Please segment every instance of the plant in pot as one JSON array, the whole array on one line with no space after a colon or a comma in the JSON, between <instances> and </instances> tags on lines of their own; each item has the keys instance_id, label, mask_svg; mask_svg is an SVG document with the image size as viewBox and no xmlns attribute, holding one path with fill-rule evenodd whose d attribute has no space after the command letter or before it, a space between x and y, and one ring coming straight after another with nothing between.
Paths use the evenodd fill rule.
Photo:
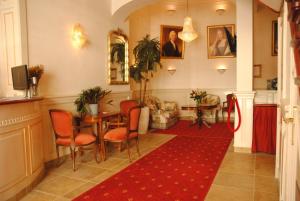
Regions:
<instances>
[{"instance_id":1,"label":"plant in pot","mask_svg":"<svg viewBox=\"0 0 300 201\"><path fill-rule=\"evenodd\" d=\"M90 114L94 116L98 115L98 104L101 99L102 99L111 92L110 90L102 89L101 87L97 86L98 87L91 88L84 90L80 93L78 98L74 102L77 108L77 112L81 114L81 116L83 116L89 112ZM109 103L111 102L110 100Z\"/></svg>"},{"instance_id":2,"label":"plant in pot","mask_svg":"<svg viewBox=\"0 0 300 201\"><path fill-rule=\"evenodd\" d=\"M147 87L150 80L154 72L156 72L158 67L162 69L162 65L160 62L160 42L155 38L151 40L149 35L146 35L142 40L138 41L138 45L134 48L133 52L135 59L135 63L130 68L130 77L136 81L140 85L139 93L140 103L143 107L140 117L139 134L143 134L147 133L149 122L149 117L150 113L149 108L145 106L145 99L147 91Z\"/></svg>"},{"instance_id":3,"label":"plant in pot","mask_svg":"<svg viewBox=\"0 0 300 201\"><path fill-rule=\"evenodd\" d=\"M31 90L32 96L38 96L38 85L41 78L44 72L44 68L43 65L35 65L37 66L33 66L29 68L28 67L28 72L30 83Z\"/></svg>"}]
</instances>

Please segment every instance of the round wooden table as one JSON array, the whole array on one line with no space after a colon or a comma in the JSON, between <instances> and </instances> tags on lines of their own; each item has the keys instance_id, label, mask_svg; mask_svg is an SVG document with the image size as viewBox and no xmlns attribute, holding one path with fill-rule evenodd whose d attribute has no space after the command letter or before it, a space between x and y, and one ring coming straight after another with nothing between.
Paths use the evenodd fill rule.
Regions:
<instances>
[{"instance_id":1,"label":"round wooden table","mask_svg":"<svg viewBox=\"0 0 300 201\"><path fill-rule=\"evenodd\" d=\"M197 123L200 128L203 124L209 128L210 128L210 126L207 121L203 118L203 111L211 110L216 109L219 105L218 103L212 104L204 103L202 103L198 105L184 105L180 108L183 110L191 110L195 111L197 115L197 119L196 119L195 123L191 124L193 125Z\"/></svg>"}]
</instances>

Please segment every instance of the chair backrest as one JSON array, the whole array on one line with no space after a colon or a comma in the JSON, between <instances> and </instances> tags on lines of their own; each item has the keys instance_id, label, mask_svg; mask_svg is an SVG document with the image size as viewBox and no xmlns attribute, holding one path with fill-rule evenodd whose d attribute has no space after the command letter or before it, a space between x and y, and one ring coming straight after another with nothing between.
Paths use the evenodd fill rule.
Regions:
<instances>
[{"instance_id":1,"label":"chair backrest","mask_svg":"<svg viewBox=\"0 0 300 201\"><path fill-rule=\"evenodd\" d=\"M229 107L231 101L233 96L233 94L227 94L226 97L227 103L227 107ZM234 104L233 107L233 111L235 107L235 106Z\"/></svg>"},{"instance_id":2,"label":"chair backrest","mask_svg":"<svg viewBox=\"0 0 300 201\"><path fill-rule=\"evenodd\" d=\"M138 106L138 102L135 100L124 100L120 102L120 112L121 116L127 117L128 115L129 110L133 107Z\"/></svg>"},{"instance_id":3,"label":"chair backrest","mask_svg":"<svg viewBox=\"0 0 300 201\"><path fill-rule=\"evenodd\" d=\"M65 138L70 137L73 135L73 115L69 112L63 110L51 109L53 110L49 110L50 117L51 119L52 125L54 132L56 135L56 137L61 137Z\"/></svg>"},{"instance_id":4,"label":"chair backrest","mask_svg":"<svg viewBox=\"0 0 300 201\"><path fill-rule=\"evenodd\" d=\"M136 107L132 107L129 111L128 120L128 130L132 132L132 131L136 131L138 130L140 114L141 112L141 107L139 106L134 106Z\"/></svg>"}]
</instances>

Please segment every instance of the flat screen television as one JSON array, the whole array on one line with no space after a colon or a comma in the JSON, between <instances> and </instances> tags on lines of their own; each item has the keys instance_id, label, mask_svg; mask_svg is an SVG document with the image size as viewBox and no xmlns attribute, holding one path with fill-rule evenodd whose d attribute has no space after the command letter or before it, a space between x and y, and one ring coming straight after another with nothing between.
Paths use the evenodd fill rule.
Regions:
<instances>
[{"instance_id":1,"label":"flat screen television","mask_svg":"<svg viewBox=\"0 0 300 201\"><path fill-rule=\"evenodd\" d=\"M25 90L29 88L28 72L27 65L23 65L19 66L13 67L11 69L12 74L13 88L16 90Z\"/></svg>"}]
</instances>

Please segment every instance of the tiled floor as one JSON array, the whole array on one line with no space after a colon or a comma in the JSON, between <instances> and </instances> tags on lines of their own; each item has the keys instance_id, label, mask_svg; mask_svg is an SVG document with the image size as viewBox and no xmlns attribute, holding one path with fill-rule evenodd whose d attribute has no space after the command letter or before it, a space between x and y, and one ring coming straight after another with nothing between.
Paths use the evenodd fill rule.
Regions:
<instances>
[{"instance_id":1,"label":"tiled floor","mask_svg":"<svg viewBox=\"0 0 300 201\"><path fill-rule=\"evenodd\" d=\"M219 171L209 192L206 201L278 201L278 196L277 183L273 176L274 174L274 156L264 155L239 154L232 151L232 147L230 147L221 166ZM119 153L116 149L112 149L106 161L98 164L94 161L91 154L87 153L82 159L77 162L78 170L75 172L72 171L71 159L67 161L59 167L47 171L47 176L32 192L22 199L22 201L63 201L70 200L85 191L106 179L130 164L128 160L126 151ZM169 135L153 135L150 134L141 136L140 147L143 156L173 138L175 136ZM131 149L135 159L138 159L134 148Z\"/></svg>"},{"instance_id":2,"label":"tiled floor","mask_svg":"<svg viewBox=\"0 0 300 201\"><path fill-rule=\"evenodd\" d=\"M278 201L279 199L278 185L277 181L274 177L275 173L275 156L271 155L263 154L251 154L233 153L233 147L231 146L228 151L222 163L217 175L214 180L213 184L206 198L206 201Z\"/></svg>"}]
</instances>

